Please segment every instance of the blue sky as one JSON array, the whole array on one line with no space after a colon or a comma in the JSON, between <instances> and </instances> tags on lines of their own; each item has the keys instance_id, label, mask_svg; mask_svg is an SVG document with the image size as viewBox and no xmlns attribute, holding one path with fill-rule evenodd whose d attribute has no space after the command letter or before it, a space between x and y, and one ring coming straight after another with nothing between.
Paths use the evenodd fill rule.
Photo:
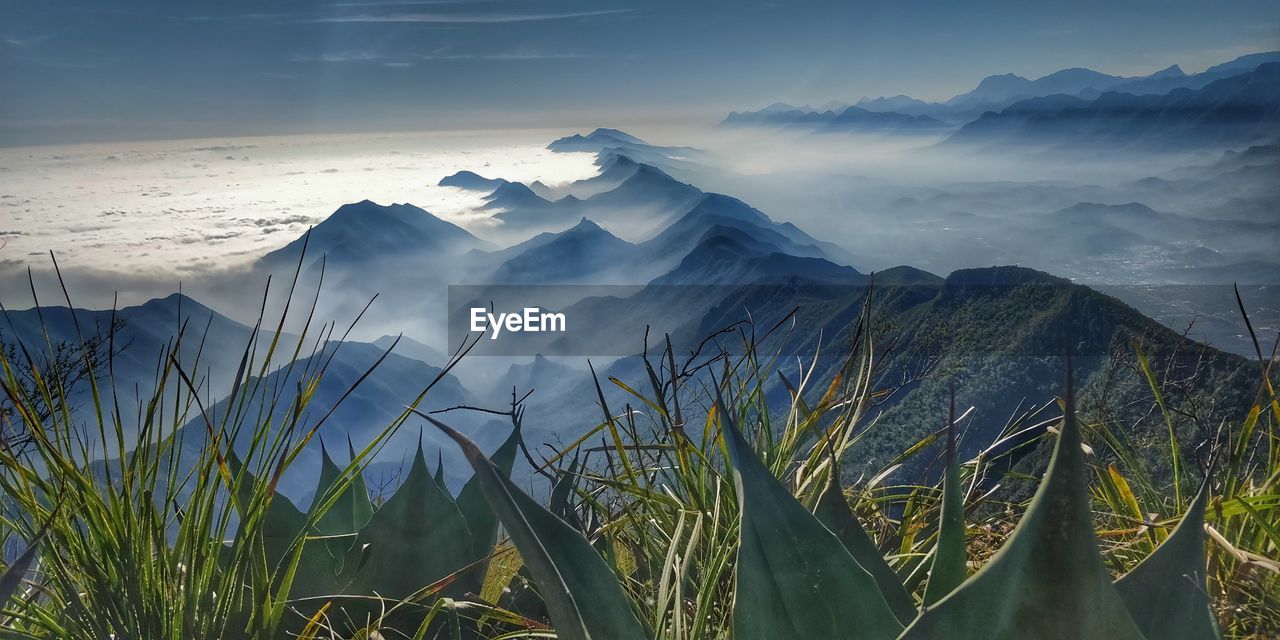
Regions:
<instances>
[{"instance_id":1,"label":"blue sky","mask_svg":"<svg viewBox=\"0 0 1280 640\"><path fill-rule=\"evenodd\" d=\"M1205 2L1201 1L1036 3L981 0L974 2L783 2L510 0L158 1L0 0L0 144L305 132L544 126L582 127L641 120L706 121L731 109L754 108L778 100L800 103L903 93L936 100L970 89L985 75L1008 72L1035 77L1064 67L1083 66L1111 73L1144 74L1178 62L1190 73L1249 52L1280 49L1280 4L1273 1Z\"/></svg>"}]
</instances>

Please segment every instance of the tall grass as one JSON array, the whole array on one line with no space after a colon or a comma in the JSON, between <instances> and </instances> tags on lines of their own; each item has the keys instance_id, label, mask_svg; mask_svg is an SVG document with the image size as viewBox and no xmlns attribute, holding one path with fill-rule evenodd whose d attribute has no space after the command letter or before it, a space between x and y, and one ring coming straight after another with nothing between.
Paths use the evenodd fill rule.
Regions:
<instances>
[{"instance_id":1,"label":"tall grass","mask_svg":"<svg viewBox=\"0 0 1280 640\"><path fill-rule=\"evenodd\" d=\"M780 349L761 351L762 340L744 332L742 349L681 361L668 347L646 357L646 380L608 380L633 398L625 407L611 406L598 394L603 413L599 425L572 445L548 457L545 467L563 487L558 510L574 514L570 522L591 523L583 532L627 561L619 564L622 582L658 639L730 638L735 588L735 556L739 539L739 488L729 470L719 410L740 425L758 456L804 505L815 508L829 479L840 476L840 455L863 438L876 438L876 404L892 390L877 386L877 350L870 332L859 330L853 344L840 346L852 354L833 380L812 380L813 366L802 366L798 381L778 374ZM1106 565L1117 577L1132 569L1166 539L1188 509L1195 490L1176 491L1175 486L1195 487L1208 473L1213 493L1206 520L1211 600L1225 638L1271 638L1280 635L1280 410L1273 384L1275 354L1259 360L1257 399L1249 413L1223 425L1203 456L1218 461L1212 468L1181 460L1177 484L1158 484L1149 468L1154 451L1136 450L1118 433L1130 427L1098 418L1081 424L1089 456L1091 503ZM846 475L848 504L874 538L873 543L918 606L923 604L939 537L943 492L940 484L903 483L894 472L915 456L939 456L948 424L963 432L964 420L939 406L937 429L881 467ZM1026 501L991 479L1028 449L1053 444L1062 405L1049 404L1020 414L1006 426L1003 439L959 466L970 571L983 564L1002 543L1027 508ZM1186 444L1178 440L1183 415L1164 401L1163 384L1139 343L1133 346L1149 386L1151 407L1167 423L1170 440L1162 451L1177 460ZM778 381L789 391L790 402L781 407L765 402L769 383ZM1034 470L1032 458L1013 467L1011 479ZM731 400L715 405L716 387ZM1020 442L1028 431L1045 434Z\"/></svg>"},{"instance_id":2,"label":"tall grass","mask_svg":"<svg viewBox=\"0 0 1280 640\"><path fill-rule=\"evenodd\" d=\"M273 294L286 302L278 320L265 330L262 312L245 346L223 412L214 416L208 396L211 381L198 378L204 338L184 323L157 358L152 390L141 398L138 425L124 425L120 405L130 400L113 378L114 345L108 344L105 359L91 345L101 338L85 329L78 338L90 404L74 408L62 377L46 375L39 354L57 350L46 331L41 345L20 342L0 356L0 386L14 411L5 433L21 433L24 446L0 448L0 489L5 493L0 529L8 540L40 544L34 565L5 609L4 637L186 639L305 637L330 637L325 618L289 599L304 549L319 544L314 527L408 414L408 410L357 452L327 493L318 496L302 527L288 532L282 552L269 515L274 502L287 499L275 491L280 479L326 423L336 406L319 407L320 419L304 420L317 387L337 350L324 348L335 336L335 325L312 326L312 308L293 309L294 290L272 294L269 282L262 309ZM302 380L294 389L267 383L272 372ZM291 313L301 313L302 330L290 338L284 328ZM342 395L344 399L381 364L384 354ZM448 369L426 384L428 390Z\"/></svg>"},{"instance_id":3,"label":"tall grass","mask_svg":"<svg viewBox=\"0 0 1280 640\"><path fill-rule=\"evenodd\" d=\"M277 482L326 422L301 419L329 360L314 357L296 389L276 389L264 382L273 367L294 367L308 355L320 355L334 328L303 329L294 345L284 345L283 316L267 340L247 343L223 415L211 415L198 360L183 362L179 346L193 338L183 326L157 361L154 392L147 398L135 439L121 420L109 357L102 372L90 361L91 428L86 430L64 400L69 391L39 373L38 345L20 345L21 359L0 357L3 389L31 446L0 450L0 487L6 495L0 527L6 537L41 545L22 586L6 603L1 638L373 638L379 625L355 630L334 624L332 604L290 597L306 548L327 542L314 534L314 526L358 478L361 468L415 411L411 406L359 451L278 554L270 514ZM811 512L835 487L870 536L864 566L883 562L879 583L900 585L909 609L923 603L939 553L942 483L902 481L895 472L918 456L939 456L948 434L963 433L966 411L939 407L936 429L883 466L854 473L841 455L862 440L876 437L877 406L889 392L877 377L885 367L873 332L860 326L849 344L835 346L849 355L832 379L815 379L817 356L791 377L780 374L783 349L761 346L785 340L788 326L782 323L756 335L741 331L742 348L680 357L668 344L645 357L641 380L597 379L598 424L574 442L534 464L552 483L548 507L564 524L580 531L618 577L622 593L653 638L693 640L733 638L742 498L723 424L736 424L765 468ZM1259 347L1258 390L1253 408L1207 443L1213 469L1182 460L1174 487L1159 484L1146 469L1150 451L1135 451L1119 433L1127 425L1098 421L1081 424L1089 456L1091 505L1107 568L1120 576L1152 553L1187 511L1193 492L1174 489L1211 476L1211 500L1206 519L1210 598L1226 638L1265 638L1280 635L1280 408L1269 363ZM993 479L1017 453L1052 442L1059 405L1050 404L1019 415L1005 427L1007 438L957 466L969 572L988 561L1027 507ZM529 568L507 542L501 544L474 604L437 599L429 604L418 635L509 637L549 637L547 612L554 590L529 588ZM1179 456L1179 412L1164 401L1162 380L1137 344L1153 407L1168 424L1170 456ZM499 627L430 624L447 608L468 608L504 623ZM614 385L631 399L619 406L608 402L602 386ZM194 436L177 426L203 425L200 442L182 442ZM788 393L781 404L769 392L780 385ZM61 408L51 415L36 415L38 406ZM1023 433L1046 434L1022 442Z\"/></svg>"}]
</instances>

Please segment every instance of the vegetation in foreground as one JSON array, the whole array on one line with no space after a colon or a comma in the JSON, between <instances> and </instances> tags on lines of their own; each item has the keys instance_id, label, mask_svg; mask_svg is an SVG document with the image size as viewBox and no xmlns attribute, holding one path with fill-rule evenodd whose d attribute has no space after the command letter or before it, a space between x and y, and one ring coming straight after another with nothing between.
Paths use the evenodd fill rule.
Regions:
<instances>
[{"instance_id":1,"label":"vegetation in foreground","mask_svg":"<svg viewBox=\"0 0 1280 640\"><path fill-rule=\"evenodd\" d=\"M1262 365L1253 409L1204 444L1203 467L1184 457L1176 408L1165 405L1154 367L1146 366L1154 408L1168 424L1171 483L1157 484L1142 453L1128 449L1114 426L1077 419L1069 381L1052 428L1023 447L1053 447L1052 460L1030 502L1009 502L989 475L1011 452L998 445L967 462L954 455L965 422L941 407L936 432L849 487L839 485L841 455L862 439L875 438L876 350L869 332L859 331L849 359L831 380L781 380L791 399L782 408L766 401L777 363L747 335L745 349L680 359L669 348L647 361L645 381L610 380L636 399L625 407L610 407L601 392L599 426L540 462L519 441L522 406L511 402L512 437L491 459L446 424L448 416L419 413L416 402L341 468L328 459L312 505L303 511L275 491L276 482L325 426L326 418L303 420L321 365L296 389L269 388L261 382L279 350L296 357L308 347L305 331L294 345L247 346L225 414L211 416L190 372L200 368L176 357L185 328L157 367L155 392L142 407L136 443L127 443L118 407L123 398L97 393L112 366L87 339L79 347L96 419L87 433L67 402L66 376L41 370L40 352L57 352L58 345L23 345L2 360L8 446L2 450L3 534L18 547L0 581L5 616L0 636L16 638L671 638L1186 638L1263 638L1280 636L1280 424L1270 365ZM417 416L446 432L461 446L476 475L457 496L450 495L421 452L394 496L371 500L360 471L395 431ZM534 500L509 478L518 447L550 487L546 501ZM208 438L194 462L176 454L175 429L194 417L205 422ZM917 456L937 456L938 483L895 481L896 467ZM290 406L285 423L251 407ZM464 345L440 376L466 355Z\"/></svg>"}]
</instances>

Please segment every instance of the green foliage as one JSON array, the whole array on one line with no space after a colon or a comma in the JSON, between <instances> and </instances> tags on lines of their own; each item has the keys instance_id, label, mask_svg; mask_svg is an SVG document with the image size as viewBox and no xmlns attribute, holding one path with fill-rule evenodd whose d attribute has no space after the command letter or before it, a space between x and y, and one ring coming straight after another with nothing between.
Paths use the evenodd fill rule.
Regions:
<instances>
[{"instance_id":1,"label":"green foliage","mask_svg":"<svg viewBox=\"0 0 1280 640\"><path fill-rule=\"evenodd\" d=\"M1081 449L1080 427L1074 413L1071 389L1067 388L1067 411L1049 468L1034 499L1009 539L982 569L933 606L927 607L902 635L903 640L930 638L976 639L981 638L1041 638L1045 639L1108 638L1119 640L1142 640L1142 635L1115 590L1103 564L1092 529L1087 490L1087 470Z\"/></svg>"},{"instance_id":2,"label":"green foliage","mask_svg":"<svg viewBox=\"0 0 1280 640\"><path fill-rule=\"evenodd\" d=\"M324 450L315 500L304 513L274 488L318 428L300 423L315 380L279 397L244 372L268 367L246 355L226 416L209 417L177 357L165 358L136 449L97 466L65 414L41 415L33 407L62 406L56 387L18 383L17 364L2 358L5 391L31 439L27 454L0 449L0 484L7 501L0 528L41 550L17 557L0 581L7 604L2 637L99 638L549 637L577 640L749 640L753 638L1109 638L1139 640L1268 637L1280 632L1280 534L1274 522L1280 503L1279 407L1267 368L1250 413L1221 433L1195 443L1151 356L1139 356L1153 411L1162 416L1159 450L1175 458L1167 477L1146 464L1151 442L1131 442L1123 421L1081 421L1068 385L1062 420L1052 420L1053 453L1042 479L1005 475L1006 482L1038 479L1036 495L1025 504L1005 487L983 485L1007 469L996 446L965 462L957 454L957 421L901 449L846 488L841 486L841 457L877 436L876 403L885 396L871 331L854 330L850 357L823 380L816 360L792 380L751 336L741 354L716 353L678 363L670 347L654 362L645 357L644 385L609 380L636 400L616 415L598 392L604 420L537 470L555 478L546 509L509 479L519 443L521 407L512 407L513 432L490 459L463 435L425 415L460 446L475 474L454 498L419 447L402 487L378 509L370 501L361 468L413 410L392 424L343 468ZM202 417L209 431L194 461L181 462L172 428L189 420ZM1196 447L1206 447L1222 464L1188 505L1179 486L1191 486ZM904 482L901 469L929 467L921 458L941 443L946 465L940 481ZM243 415L250 397L289 405L285 424ZM103 401L98 442L123 442L123 428ZM35 583L21 598L11 597L23 573ZM510 539L495 550L500 525ZM543 624L540 599L554 633ZM982 568L967 576L970 558Z\"/></svg>"},{"instance_id":3,"label":"green foliage","mask_svg":"<svg viewBox=\"0 0 1280 640\"><path fill-rule=\"evenodd\" d=\"M967 550L965 538L964 498L956 447L954 405L954 397L952 397L946 434L945 461L946 466L942 484L942 502L939 513L938 539L933 554L933 559L923 598L923 605L931 606L956 589L967 577Z\"/></svg>"},{"instance_id":4,"label":"green foliage","mask_svg":"<svg viewBox=\"0 0 1280 640\"><path fill-rule=\"evenodd\" d=\"M626 640L643 640L650 635L636 617L617 577L585 538L517 488L475 444L455 430L427 415L420 414L460 445L475 473L474 478L491 508L503 523L539 587L559 637L571 640L607 639Z\"/></svg>"},{"instance_id":5,"label":"green foliage","mask_svg":"<svg viewBox=\"0 0 1280 640\"><path fill-rule=\"evenodd\" d=\"M1123 601L1146 637L1170 640L1211 640L1219 637L1207 590L1205 540L1203 521L1211 483L1205 481L1179 524L1158 548L1129 572L1116 581L1115 585Z\"/></svg>"},{"instance_id":6,"label":"green foliage","mask_svg":"<svg viewBox=\"0 0 1280 640\"><path fill-rule=\"evenodd\" d=\"M738 488L741 524L736 576L737 580L733 620L734 637L741 640L782 638L864 638L875 640L895 638L902 629L870 574L856 562L835 535L808 512L756 457L721 401L715 411L723 422L725 443Z\"/></svg>"},{"instance_id":7,"label":"green foliage","mask_svg":"<svg viewBox=\"0 0 1280 640\"><path fill-rule=\"evenodd\" d=\"M851 510L838 482L838 474L832 474L815 508L814 514L822 524L838 537L858 564L875 579L877 587L898 620L905 625L917 615L917 605L897 574L888 563Z\"/></svg>"}]
</instances>

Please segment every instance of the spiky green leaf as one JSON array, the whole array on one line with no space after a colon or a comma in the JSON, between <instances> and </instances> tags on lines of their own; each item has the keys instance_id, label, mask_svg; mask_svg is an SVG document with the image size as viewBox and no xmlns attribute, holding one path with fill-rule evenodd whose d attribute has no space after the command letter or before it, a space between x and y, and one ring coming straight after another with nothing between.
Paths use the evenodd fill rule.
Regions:
<instances>
[{"instance_id":1,"label":"spiky green leaf","mask_svg":"<svg viewBox=\"0 0 1280 640\"><path fill-rule=\"evenodd\" d=\"M1146 638L1166 640L1213 640L1220 637L1207 593L1204 515L1209 493L1209 484L1207 480L1188 508L1182 520L1165 541L1151 555L1114 583L1126 606Z\"/></svg>"},{"instance_id":2,"label":"spiky green leaf","mask_svg":"<svg viewBox=\"0 0 1280 640\"><path fill-rule=\"evenodd\" d=\"M1140 640L1144 638L1120 599L1103 563L1092 528L1086 482L1087 473L1081 449L1080 429L1074 414L1072 390L1068 382L1066 415L1048 470L1034 498L1007 542L981 570L936 604L926 608L901 636L901 640L1026 640L1077 640L1081 639Z\"/></svg>"},{"instance_id":3,"label":"spiky green leaf","mask_svg":"<svg viewBox=\"0 0 1280 640\"><path fill-rule=\"evenodd\" d=\"M351 592L395 599L405 598L442 579L464 569L469 579L460 579L447 591L451 595L461 595L469 590L478 590L480 567L467 567L480 559L472 555L471 533L462 515L446 490L436 483L419 447L404 482L390 499L375 513L367 526L358 535L356 545L368 558L353 576Z\"/></svg>"},{"instance_id":4,"label":"spiky green leaf","mask_svg":"<svg viewBox=\"0 0 1280 640\"><path fill-rule=\"evenodd\" d=\"M924 595L924 604L928 606L934 604L957 588L967 577L967 551L965 539L965 525L963 493L957 456L954 419L954 409L947 430L946 453L946 467L943 483L943 499L940 511L938 538Z\"/></svg>"},{"instance_id":5,"label":"spiky green leaf","mask_svg":"<svg viewBox=\"0 0 1280 640\"><path fill-rule=\"evenodd\" d=\"M771 640L779 638L807 638L877 640L896 638L902 627L870 573L857 563L841 541L804 507L758 459L720 402L716 408L724 426L725 440L737 487L740 506L740 540L737 561L737 580L732 623L734 640Z\"/></svg>"},{"instance_id":6,"label":"spiky green leaf","mask_svg":"<svg viewBox=\"0 0 1280 640\"><path fill-rule=\"evenodd\" d=\"M517 488L503 472L470 440L442 422L420 413L425 418L458 443L475 472L473 479L511 537L540 590L558 637L565 640L646 640L649 634L637 617L617 577L584 536L559 519Z\"/></svg>"},{"instance_id":7,"label":"spiky green leaf","mask_svg":"<svg viewBox=\"0 0 1280 640\"><path fill-rule=\"evenodd\" d=\"M456 500L457 507L465 519L472 534L473 549L472 555L486 556L491 552L497 536L499 520L495 512L488 504L477 479L474 475L461 489ZM518 422L507 438L489 459L504 477L509 477L513 468L521 435Z\"/></svg>"},{"instance_id":8,"label":"spiky green leaf","mask_svg":"<svg viewBox=\"0 0 1280 640\"><path fill-rule=\"evenodd\" d=\"M856 562L872 576L890 608L899 621L905 624L914 618L917 613L915 601L904 587L897 574L884 558L851 509L839 485L837 475L832 474L816 505L814 514L820 522L836 535Z\"/></svg>"}]
</instances>

